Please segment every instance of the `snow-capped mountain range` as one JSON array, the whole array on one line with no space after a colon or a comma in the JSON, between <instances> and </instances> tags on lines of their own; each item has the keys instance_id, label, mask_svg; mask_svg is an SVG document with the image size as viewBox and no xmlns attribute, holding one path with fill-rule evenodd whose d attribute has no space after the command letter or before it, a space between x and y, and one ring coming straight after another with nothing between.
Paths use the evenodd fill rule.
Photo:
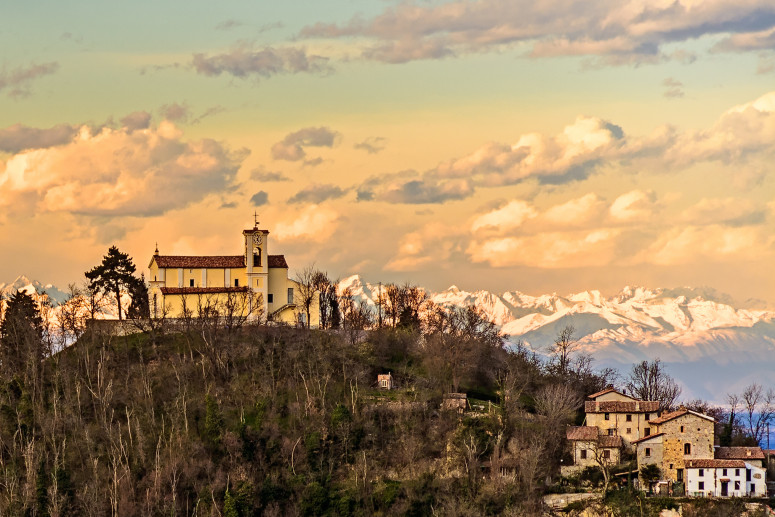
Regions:
<instances>
[{"instance_id":1,"label":"snow-capped mountain range","mask_svg":"<svg viewBox=\"0 0 775 517\"><path fill-rule=\"evenodd\" d=\"M684 386L684 398L696 397L723 403L727 393L738 392L753 381L775 388L775 311L754 308L765 303L752 301L739 305L727 295L708 288L649 289L641 287L627 287L608 299L596 290L562 296L557 294L532 296L514 290L498 294L487 291L466 292L453 286L444 291L429 294L432 301L444 305L475 305L484 311L501 329L511 342L521 340L539 353L544 353L563 327L572 325L583 350L590 353L599 367L611 366L623 373L628 372L634 362L660 358L674 377ZM353 295L363 303L376 307L379 286L365 282L357 275L341 280L340 289L350 288Z\"/></svg>"},{"instance_id":2,"label":"snow-capped mountain range","mask_svg":"<svg viewBox=\"0 0 775 517\"><path fill-rule=\"evenodd\" d=\"M592 355L598 367L614 367L624 374L638 361L660 358L671 373L683 386L685 399L698 397L719 403L725 402L727 393L738 393L753 381L775 388L775 312L764 308L764 302L749 301L741 304L724 294L709 288L650 289L642 287L625 287L615 296L605 297L598 291L589 291L563 296L557 294L532 296L514 290L498 294L487 291L468 292L452 286L443 291L428 294L436 304L461 306L476 305L496 324L511 342L522 341L540 354L545 353L560 331L568 325L573 326L583 351ZM4 299L19 289L40 294L45 291L54 307L66 299L67 294L56 287L20 276L11 284L0 283L0 293ZM375 308L380 286L366 282L357 274L340 281L339 291L349 288L356 300ZM107 309L102 317L111 317L111 311Z\"/></svg>"}]
</instances>

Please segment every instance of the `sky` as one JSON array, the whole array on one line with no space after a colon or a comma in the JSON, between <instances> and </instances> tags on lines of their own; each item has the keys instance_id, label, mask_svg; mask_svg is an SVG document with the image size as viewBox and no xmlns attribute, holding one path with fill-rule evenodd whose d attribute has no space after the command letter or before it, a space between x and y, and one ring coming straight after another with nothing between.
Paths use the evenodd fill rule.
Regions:
<instances>
[{"instance_id":1,"label":"sky","mask_svg":"<svg viewBox=\"0 0 775 517\"><path fill-rule=\"evenodd\" d=\"M209 1L125 2L40 0L5 4L0 32L0 244L0 281L9 282L21 275L62 286L83 281L83 272L97 264L112 244L129 253L144 271L157 244L162 254L241 254L242 230L253 226L253 213L270 233L270 253L284 253L293 271L313 264L336 279L358 273L371 282L408 282L439 291L453 284L463 289L567 294L595 288L610 296L626 286L717 288L742 302L775 308L775 5L769 0L550 0L457 0Z\"/></svg>"}]
</instances>

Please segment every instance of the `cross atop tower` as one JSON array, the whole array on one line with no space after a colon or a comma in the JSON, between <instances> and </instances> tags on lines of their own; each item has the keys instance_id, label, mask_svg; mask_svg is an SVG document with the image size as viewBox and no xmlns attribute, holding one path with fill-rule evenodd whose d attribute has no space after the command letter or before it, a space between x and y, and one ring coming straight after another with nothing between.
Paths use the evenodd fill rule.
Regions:
<instances>
[{"instance_id":1,"label":"cross atop tower","mask_svg":"<svg viewBox=\"0 0 775 517\"><path fill-rule=\"evenodd\" d=\"M254 228L257 228L258 226L258 216L257 212L254 211Z\"/></svg>"}]
</instances>

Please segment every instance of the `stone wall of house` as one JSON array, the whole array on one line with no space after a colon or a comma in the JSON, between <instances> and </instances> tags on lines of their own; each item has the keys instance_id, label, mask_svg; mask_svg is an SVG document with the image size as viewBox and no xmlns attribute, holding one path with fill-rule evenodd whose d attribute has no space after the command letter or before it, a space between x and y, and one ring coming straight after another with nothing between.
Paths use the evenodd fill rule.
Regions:
<instances>
[{"instance_id":1,"label":"stone wall of house","mask_svg":"<svg viewBox=\"0 0 775 517\"><path fill-rule=\"evenodd\" d=\"M714 436L714 425L712 421L688 413L659 425L659 432L664 433L663 440L663 452L662 469L663 479L676 481L678 477L677 471L681 468L684 482L686 478L685 461L692 459L711 459L715 456L713 452ZM688 442L691 447L690 453L686 455L684 447Z\"/></svg>"}]
</instances>

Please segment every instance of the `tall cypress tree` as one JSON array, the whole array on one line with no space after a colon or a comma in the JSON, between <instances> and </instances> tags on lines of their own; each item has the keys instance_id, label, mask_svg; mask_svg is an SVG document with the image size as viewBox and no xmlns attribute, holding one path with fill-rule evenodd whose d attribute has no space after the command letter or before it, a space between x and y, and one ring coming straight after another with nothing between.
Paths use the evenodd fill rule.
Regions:
<instances>
[{"instance_id":1,"label":"tall cypress tree","mask_svg":"<svg viewBox=\"0 0 775 517\"><path fill-rule=\"evenodd\" d=\"M119 320L122 320L121 299L122 290L132 292L137 290L137 284L142 281L134 276L136 268L128 254L120 252L116 246L110 246L107 255L103 257L102 263L84 274L90 282L89 287L92 292L100 291L107 294L112 294L116 299L118 310Z\"/></svg>"}]
</instances>

